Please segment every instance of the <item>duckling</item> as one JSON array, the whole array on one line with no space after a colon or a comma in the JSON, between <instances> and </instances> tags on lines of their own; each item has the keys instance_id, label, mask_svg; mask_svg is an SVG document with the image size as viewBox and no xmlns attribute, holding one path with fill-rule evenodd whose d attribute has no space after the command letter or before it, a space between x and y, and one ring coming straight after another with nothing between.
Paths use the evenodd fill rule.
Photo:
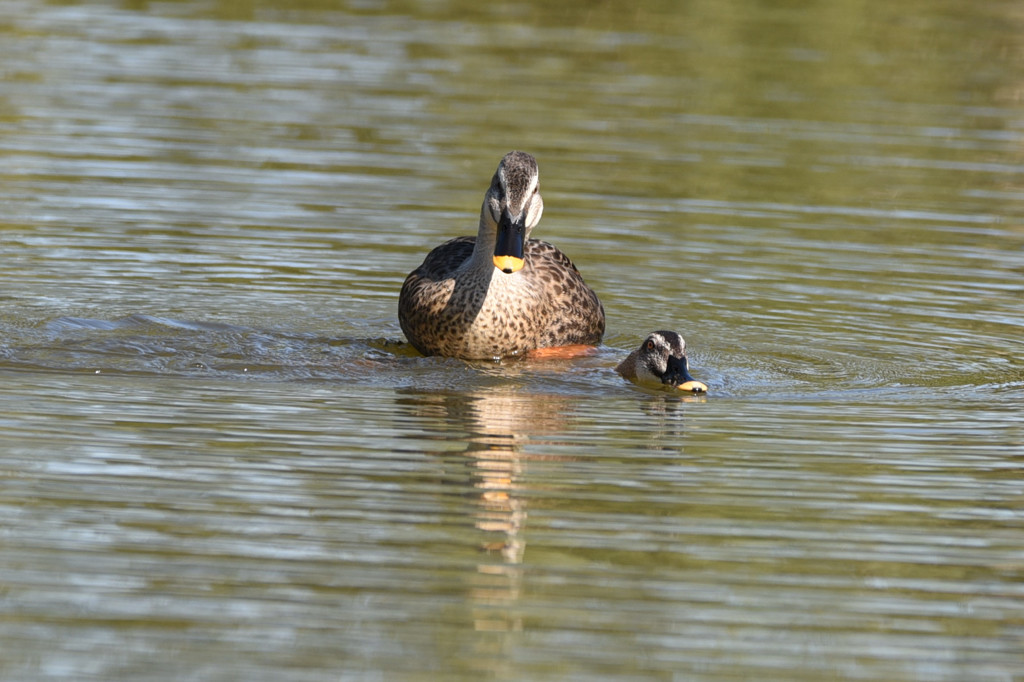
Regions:
<instances>
[{"instance_id":1,"label":"duckling","mask_svg":"<svg viewBox=\"0 0 1024 682\"><path fill-rule=\"evenodd\" d=\"M605 314L598 296L588 287L572 261L554 245L529 237L542 216L543 202L539 190L539 168L533 155L513 150L501 159L481 206L478 236L457 237L433 249L404 282L399 299L399 323L409 342L422 354L471 359L498 359L522 354L538 349L578 345L595 346L601 342L605 328Z\"/></svg>"},{"instance_id":2,"label":"duckling","mask_svg":"<svg viewBox=\"0 0 1024 682\"><path fill-rule=\"evenodd\" d=\"M625 378L639 385L655 388L662 388L666 387L696 393L706 393L708 389L707 385L694 379L688 372L688 361L685 351L685 340L675 331L656 331L649 334L643 343L616 367L616 371Z\"/></svg>"}]
</instances>

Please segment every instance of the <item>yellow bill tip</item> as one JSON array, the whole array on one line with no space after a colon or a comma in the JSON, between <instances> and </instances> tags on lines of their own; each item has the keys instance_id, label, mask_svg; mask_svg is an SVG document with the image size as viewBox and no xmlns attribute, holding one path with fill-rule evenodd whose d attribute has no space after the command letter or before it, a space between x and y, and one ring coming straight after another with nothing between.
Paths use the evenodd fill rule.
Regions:
<instances>
[{"instance_id":1,"label":"yellow bill tip","mask_svg":"<svg viewBox=\"0 0 1024 682\"><path fill-rule=\"evenodd\" d=\"M493 261L496 268L507 274L510 274L518 271L524 267L525 261L522 259L511 256L496 256L493 257Z\"/></svg>"},{"instance_id":2,"label":"yellow bill tip","mask_svg":"<svg viewBox=\"0 0 1024 682\"><path fill-rule=\"evenodd\" d=\"M708 389L707 385L701 382L694 380L682 383L678 386L678 390L695 393L706 393Z\"/></svg>"}]
</instances>

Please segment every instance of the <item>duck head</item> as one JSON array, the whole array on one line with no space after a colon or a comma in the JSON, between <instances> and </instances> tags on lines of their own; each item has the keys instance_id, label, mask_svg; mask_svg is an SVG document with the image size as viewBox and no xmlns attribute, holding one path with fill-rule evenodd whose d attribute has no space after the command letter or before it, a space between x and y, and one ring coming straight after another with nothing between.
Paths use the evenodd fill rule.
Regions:
<instances>
[{"instance_id":1,"label":"duck head","mask_svg":"<svg viewBox=\"0 0 1024 682\"><path fill-rule=\"evenodd\" d=\"M669 388L696 393L705 393L708 389L707 385L694 379L689 373L684 339L674 331L656 331L648 335L644 342L616 367L616 371L629 380L643 386L659 388Z\"/></svg>"},{"instance_id":2,"label":"duck head","mask_svg":"<svg viewBox=\"0 0 1024 682\"><path fill-rule=\"evenodd\" d=\"M481 228L478 242L484 237L493 235L493 265L503 274L512 274L525 266L525 247L530 233L539 221L543 211L543 201L539 192L539 173L536 160L532 155L519 151L513 151L505 155L498 166L484 200L481 215Z\"/></svg>"}]
</instances>

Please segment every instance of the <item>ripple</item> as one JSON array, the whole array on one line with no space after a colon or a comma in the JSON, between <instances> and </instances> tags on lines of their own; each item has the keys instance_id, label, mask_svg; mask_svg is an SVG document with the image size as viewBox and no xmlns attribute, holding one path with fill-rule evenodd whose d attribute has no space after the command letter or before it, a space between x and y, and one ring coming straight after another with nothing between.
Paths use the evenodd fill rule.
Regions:
<instances>
[{"instance_id":1,"label":"ripple","mask_svg":"<svg viewBox=\"0 0 1024 682\"><path fill-rule=\"evenodd\" d=\"M1020 18L997 4L750 7L594 4L575 18L557 4L352 5L181 2L132 7L1 0L0 181L0 466L4 474L0 677L15 679L579 679L613 678L1003 680L1020 676L1020 476L1024 244L1018 104ZM536 152L542 168L546 216L534 235L564 248L605 303L609 333L596 355L563 362L473 363L420 356L403 343L394 308L402 280L432 245L475 229L480 198L498 157L512 147ZM712 388L697 399L635 388L613 370L648 331L667 327L686 336L693 373Z\"/></svg>"}]
</instances>

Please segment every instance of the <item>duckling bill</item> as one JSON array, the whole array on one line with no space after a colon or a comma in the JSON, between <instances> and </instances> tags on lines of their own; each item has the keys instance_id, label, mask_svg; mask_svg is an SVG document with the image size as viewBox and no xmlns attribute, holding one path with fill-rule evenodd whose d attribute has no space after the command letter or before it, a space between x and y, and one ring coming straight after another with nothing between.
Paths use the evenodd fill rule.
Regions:
<instances>
[{"instance_id":1,"label":"duckling bill","mask_svg":"<svg viewBox=\"0 0 1024 682\"><path fill-rule=\"evenodd\" d=\"M639 348L633 351L616 367L616 371L625 378L639 385L654 388L671 388L694 393L706 393L708 389L707 385L694 379L689 373L684 339L677 333L672 331L658 331L650 333Z\"/></svg>"},{"instance_id":2,"label":"duckling bill","mask_svg":"<svg viewBox=\"0 0 1024 682\"><path fill-rule=\"evenodd\" d=\"M477 236L456 237L433 249L404 282L399 299L399 322L408 340L420 353L468 359L494 359L518 355L541 348L600 344L605 328L605 314L599 298L586 284L572 261L552 244L529 237L544 211L539 188L539 170L534 156L515 150L501 160L482 203Z\"/></svg>"}]
</instances>

